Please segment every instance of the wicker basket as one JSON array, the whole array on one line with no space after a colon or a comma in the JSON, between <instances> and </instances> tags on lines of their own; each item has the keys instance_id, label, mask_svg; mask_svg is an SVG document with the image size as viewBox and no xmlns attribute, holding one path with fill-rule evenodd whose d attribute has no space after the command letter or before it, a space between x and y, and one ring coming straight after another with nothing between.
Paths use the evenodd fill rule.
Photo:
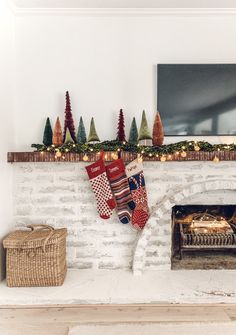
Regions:
<instances>
[{"instance_id":1,"label":"wicker basket","mask_svg":"<svg viewBox=\"0 0 236 335\"><path fill-rule=\"evenodd\" d=\"M4 239L3 244L7 251L7 285L11 287L53 286L58 286L63 284L67 272L66 259L66 243L67 229L54 229L53 227L46 225L29 225L26 227L31 229L31 231L16 231L10 234Z\"/></svg>"}]
</instances>

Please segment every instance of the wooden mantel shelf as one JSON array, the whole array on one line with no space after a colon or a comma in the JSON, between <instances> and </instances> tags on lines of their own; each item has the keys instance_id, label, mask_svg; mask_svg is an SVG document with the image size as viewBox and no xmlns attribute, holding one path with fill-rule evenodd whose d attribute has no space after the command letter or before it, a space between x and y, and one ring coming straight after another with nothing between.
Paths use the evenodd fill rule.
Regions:
<instances>
[{"instance_id":1,"label":"wooden mantel shelf","mask_svg":"<svg viewBox=\"0 0 236 335\"><path fill-rule=\"evenodd\" d=\"M55 157L55 154L47 152L8 152L8 163L27 162L69 162L73 163L82 161L83 163L84 154L72 153L64 153L62 157L59 158ZM170 162L175 161L213 161L214 157L218 157L220 161L236 161L236 151L221 151L205 152L201 151L197 152L193 151L188 151L186 157L181 157L181 154L166 155L166 161ZM121 158L125 161L131 161L137 157L137 153L125 152L121 152ZM87 162L93 162L99 159L99 153L89 153ZM111 156L115 153L113 152L105 152L105 161L112 161L115 159ZM160 157L153 156L151 157L144 157L144 161L160 161Z\"/></svg>"}]
</instances>

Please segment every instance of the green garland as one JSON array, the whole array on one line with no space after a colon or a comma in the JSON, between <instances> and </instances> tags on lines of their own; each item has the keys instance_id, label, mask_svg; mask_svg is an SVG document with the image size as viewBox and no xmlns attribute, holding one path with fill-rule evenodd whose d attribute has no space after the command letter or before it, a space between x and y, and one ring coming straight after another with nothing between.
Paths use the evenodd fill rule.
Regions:
<instances>
[{"instance_id":1,"label":"green garland","mask_svg":"<svg viewBox=\"0 0 236 335\"><path fill-rule=\"evenodd\" d=\"M79 153L88 154L94 152L105 151L124 151L134 153L142 154L143 156L166 155L170 155L178 152L199 151L209 152L216 151L236 151L236 144L233 143L228 145L226 144L211 144L207 142L203 141L183 141L171 144L159 146L142 146L136 145L126 142L120 142L116 140L112 140L94 144L83 144L67 143L60 146L50 145L52 146L46 146L42 144L32 144L31 147L36 148L36 152L49 152L54 153L58 152L65 153Z\"/></svg>"}]
</instances>

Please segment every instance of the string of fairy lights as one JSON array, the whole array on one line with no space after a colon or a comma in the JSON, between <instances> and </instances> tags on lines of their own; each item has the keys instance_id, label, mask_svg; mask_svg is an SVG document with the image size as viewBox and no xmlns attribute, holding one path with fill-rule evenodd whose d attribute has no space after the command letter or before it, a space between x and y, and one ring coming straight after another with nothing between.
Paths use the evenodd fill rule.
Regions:
<instances>
[{"instance_id":1,"label":"string of fairy lights","mask_svg":"<svg viewBox=\"0 0 236 335\"><path fill-rule=\"evenodd\" d=\"M180 156L183 158L187 157L188 152L197 152L201 151L206 152L223 152L236 151L236 144L213 144L203 141L185 141L159 146L147 146L136 144L132 144L125 141L121 142L117 140L110 141L106 141L97 143L87 143L83 144L73 143L66 143L60 146L50 145L49 147L42 144L32 144L32 147L36 149L36 151L42 153L46 152L53 153L56 159L59 158L65 159L65 154L72 153L83 154L83 160L88 162L90 153L91 154L102 152L112 152L111 156L115 161L119 156L121 151L126 152L135 153L144 158L147 157L156 157L162 162L174 159L172 158ZM219 155L216 154L212 160L219 163Z\"/></svg>"}]
</instances>

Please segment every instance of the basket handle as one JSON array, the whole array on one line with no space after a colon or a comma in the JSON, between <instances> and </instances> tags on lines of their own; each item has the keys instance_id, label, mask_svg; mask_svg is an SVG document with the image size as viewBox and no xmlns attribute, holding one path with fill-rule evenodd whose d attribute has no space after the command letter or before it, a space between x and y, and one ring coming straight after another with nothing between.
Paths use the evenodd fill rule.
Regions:
<instances>
[{"instance_id":1,"label":"basket handle","mask_svg":"<svg viewBox=\"0 0 236 335\"><path fill-rule=\"evenodd\" d=\"M42 249L45 254L46 245L48 241L51 237L53 234L54 228L51 226L43 224L31 224L26 227L31 229L31 232L22 240L21 244L21 248L26 240L37 230L43 230L47 229L49 230L49 234L48 235L45 239L43 243L42 248Z\"/></svg>"},{"instance_id":2,"label":"basket handle","mask_svg":"<svg viewBox=\"0 0 236 335\"><path fill-rule=\"evenodd\" d=\"M29 228L33 231L37 229L41 230L48 229L52 231L53 230L55 229L52 227L52 226L44 224L31 224L27 225L27 228Z\"/></svg>"}]
</instances>

